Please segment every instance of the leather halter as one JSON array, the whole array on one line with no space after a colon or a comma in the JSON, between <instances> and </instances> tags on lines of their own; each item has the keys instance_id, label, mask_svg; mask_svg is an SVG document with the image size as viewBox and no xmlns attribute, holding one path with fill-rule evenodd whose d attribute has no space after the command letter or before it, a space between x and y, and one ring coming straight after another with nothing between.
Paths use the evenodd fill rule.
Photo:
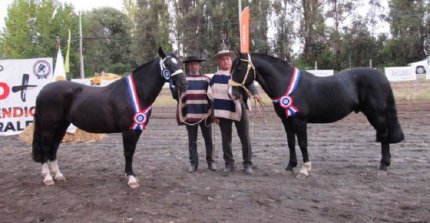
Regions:
<instances>
[{"instance_id":1,"label":"leather halter","mask_svg":"<svg viewBox=\"0 0 430 223\"><path fill-rule=\"evenodd\" d=\"M171 56L167 56L163 58L160 58L159 63L161 72L161 76L167 81L170 81L171 78L176 75L180 73L183 73L183 70L181 69L176 70L175 72L171 74L169 70L167 69L165 64L164 63L165 60L169 58L172 58ZM174 59L177 60L174 58L172 59Z\"/></svg>"},{"instance_id":2,"label":"leather halter","mask_svg":"<svg viewBox=\"0 0 430 223\"><path fill-rule=\"evenodd\" d=\"M245 90L248 95L252 95L251 91L245 86L245 83L252 68L253 72L253 77L254 75L253 82L256 78L256 69L253 63L252 62L250 54L248 52L247 57L248 55L248 59L242 59L241 57L240 61L243 61L248 63L247 66L247 70L245 75L244 78L241 83L235 82L237 81L232 80L234 72L234 70L228 83L230 86L237 87L241 87Z\"/></svg>"}]
</instances>

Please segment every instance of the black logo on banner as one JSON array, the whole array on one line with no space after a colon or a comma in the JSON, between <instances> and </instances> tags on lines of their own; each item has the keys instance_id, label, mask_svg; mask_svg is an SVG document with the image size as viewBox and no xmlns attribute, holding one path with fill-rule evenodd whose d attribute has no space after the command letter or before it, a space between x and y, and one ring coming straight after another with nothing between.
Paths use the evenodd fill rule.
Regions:
<instances>
[{"instance_id":1,"label":"black logo on banner","mask_svg":"<svg viewBox=\"0 0 430 223\"><path fill-rule=\"evenodd\" d=\"M29 74L23 74L22 81L22 85L17 86L13 86L12 88L12 92L15 92L13 93L20 91L21 93L21 99L24 103L26 101L26 97L27 89L31 89L32 88L37 87L37 85L28 85L29 79Z\"/></svg>"}]
</instances>

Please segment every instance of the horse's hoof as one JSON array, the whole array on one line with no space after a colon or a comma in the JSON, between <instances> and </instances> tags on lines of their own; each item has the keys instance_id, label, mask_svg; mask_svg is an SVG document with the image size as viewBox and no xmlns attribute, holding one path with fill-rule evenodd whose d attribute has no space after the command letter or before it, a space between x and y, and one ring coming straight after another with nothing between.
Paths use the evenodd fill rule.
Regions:
<instances>
[{"instance_id":1,"label":"horse's hoof","mask_svg":"<svg viewBox=\"0 0 430 223\"><path fill-rule=\"evenodd\" d=\"M66 182L66 178L61 174L62 175L55 176L55 181L60 182Z\"/></svg>"},{"instance_id":2,"label":"horse's hoof","mask_svg":"<svg viewBox=\"0 0 430 223\"><path fill-rule=\"evenodd\" d=\"M43 180L43 183L47 186L51 186L55 185L55 183L53 179L51 178L52 179L47 179Z\"/></svg>"},{"instance_id":3,"label":"horse's hoof","mask_svg":"<svg viewBox=\"0 0 430 223\"><path fill-rule=\"evenodd\" d=\"M137 180L134 176L131 175L127 177L129 178L128 182L128 186L132 189L135 189L139 187L139 184Z\"/></svg>"},{"instance_id":4,"label":"horse's hoof","mask_svg":"<svg viewBox=\"0 0 430 223\"><path fill-rule=\"evenodd\" d=\"M296 177L298 179L299 179L303 180L308 178L309 176L309 174L304 174L306 173L299 172Z\"/></svg>"},{"instance_id":5,"label":"horse's hoof","mask_svg":"<svg viewBox=\"0 0 430 223\"><path fill-rule=\"evenodd\" d=\"M133 182L129 182L128 185L131 189L135 189L139 187L140 186L139 183L135 182L131 183Z\"/></svg>"},{"instance_id":6,"label":"horse's hoof","mask_svg":"<svg viewBox=\"0 0 430 223\"><path fill-rule=\"evenodd\" d=\"M385 177L388 176L388 171L384 170L378 170L377 176L381 177Z\"/></svg>"},{"instance_id":7,"label":"horse's hoof","mask_svg":"<svg viewBox=\"0 0 430 223\"><path fill-rule=\"evenodd\" d=\"M289 175L294 175L294 170L291 168L286 168L285 171L286 174Z\"/></svg>"}]
</instances>

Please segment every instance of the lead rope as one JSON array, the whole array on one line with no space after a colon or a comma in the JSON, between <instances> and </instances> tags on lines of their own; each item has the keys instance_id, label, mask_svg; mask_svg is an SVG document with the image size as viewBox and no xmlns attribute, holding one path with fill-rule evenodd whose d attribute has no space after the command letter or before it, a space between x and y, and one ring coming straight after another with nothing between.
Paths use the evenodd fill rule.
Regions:
<instances>
[{"instance_id":1,"label":"lead rope","mask_svg":"<svg viewBox=\"0 0 430 223\"><path fill-rule=\"evenodd\" d=\"M208 118L211 114L208 114L199 120L198 122L194 123L190 123L184 120L183 121L182 112L182 101L180 93L178 88L178 112L179 120L183 123L187 125L193 126L196 125L200 124L204 119L205 123L205 126L208 127L212 124L210 122L208 126L207 120Z\"/></svg>"},{"instance_id":2,"label":"lead rope","mask_svg":"<svg viewBox=\"0 0 430 223\"><path fill-rule=\"evenodd\" d=\"M266 104L261 100L262 101L257 100L255 96L251 95L254 101L254 107L255 107L257 112L255 114L255 119L253 114L252 130L252 134L253 138L255 134L256 122L260 119L264 121L261 121L265 124L267 123L266 118L263 113L262 111L262 107Z\"/></svg>"}]
</instances>

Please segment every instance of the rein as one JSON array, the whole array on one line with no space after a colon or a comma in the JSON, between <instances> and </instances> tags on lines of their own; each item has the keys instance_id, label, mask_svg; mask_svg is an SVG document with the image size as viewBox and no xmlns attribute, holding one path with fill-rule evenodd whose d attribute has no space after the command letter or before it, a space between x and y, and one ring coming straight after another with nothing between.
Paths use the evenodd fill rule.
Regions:
<instances>
[{"instance_id":1,"label":"rein","mask_svg":"<svg viewBox=\"0 0 430 223\"><path fill-rule=\"evenodd\" d=\"M239 83L233 80L232 79L234 72L234 70L232 74L231 73L231 77L228 83L231 86L241 87L244 89L248 96L253 98L255 103L255 107L257 108L257 113L261 115L258 116L263 117L263 122L266 123L266 120L264 114L262 114L262 110L261 108L264 104L263 102L256 99L254 95L253 96L251 92L245 85L245 83L250 73L251 69L253 70L253 81L257 80L256 79L256 69L251 59L251 56L248 52L247 57L248 55L248 59L242 59L241 57L240 61L248 62L247 63L247 70L244 78L242 81L242 83Z\"/></svg>"},{"instance_id":2,"label":"rein","mask_svg":"<svg viewBox=\"0 0 430 223\"><path fill-rule=\"evenodd\" d=\"M209 113L205 116L201 118L198 122L194 123L190 123L184 120L183 121L182 112L182 98L181 100L179 89L178 92L178 96L179 94L178 103L178 116L180 121L185 124L188 125L192 126L200 124L204 119L205 123L205 126L208 127L212 124L210 122L208 126L207 120L211 113Z\"/></svg>"},{"instance_id":3,"label":"rein","mask_svg":"<svg viewBox=\"0 0 430 223\"><path fill-rule=\"evenodd\" d=\"M255 67L252 62L250 54L246 54L248 55L248 59L240 59L240 60L248 63L247 68L247 70L244 78L241 84L235 81L230 78L229 82L227 83L231 86L235 87L242 87L248 95L249 96L253 96L251 92L245 85L245 83L252 68L254 76L253 81L256 79L256 71ZM234 71L231 75L232 78L234 73Z\"/></svg>"}]
</instances>

